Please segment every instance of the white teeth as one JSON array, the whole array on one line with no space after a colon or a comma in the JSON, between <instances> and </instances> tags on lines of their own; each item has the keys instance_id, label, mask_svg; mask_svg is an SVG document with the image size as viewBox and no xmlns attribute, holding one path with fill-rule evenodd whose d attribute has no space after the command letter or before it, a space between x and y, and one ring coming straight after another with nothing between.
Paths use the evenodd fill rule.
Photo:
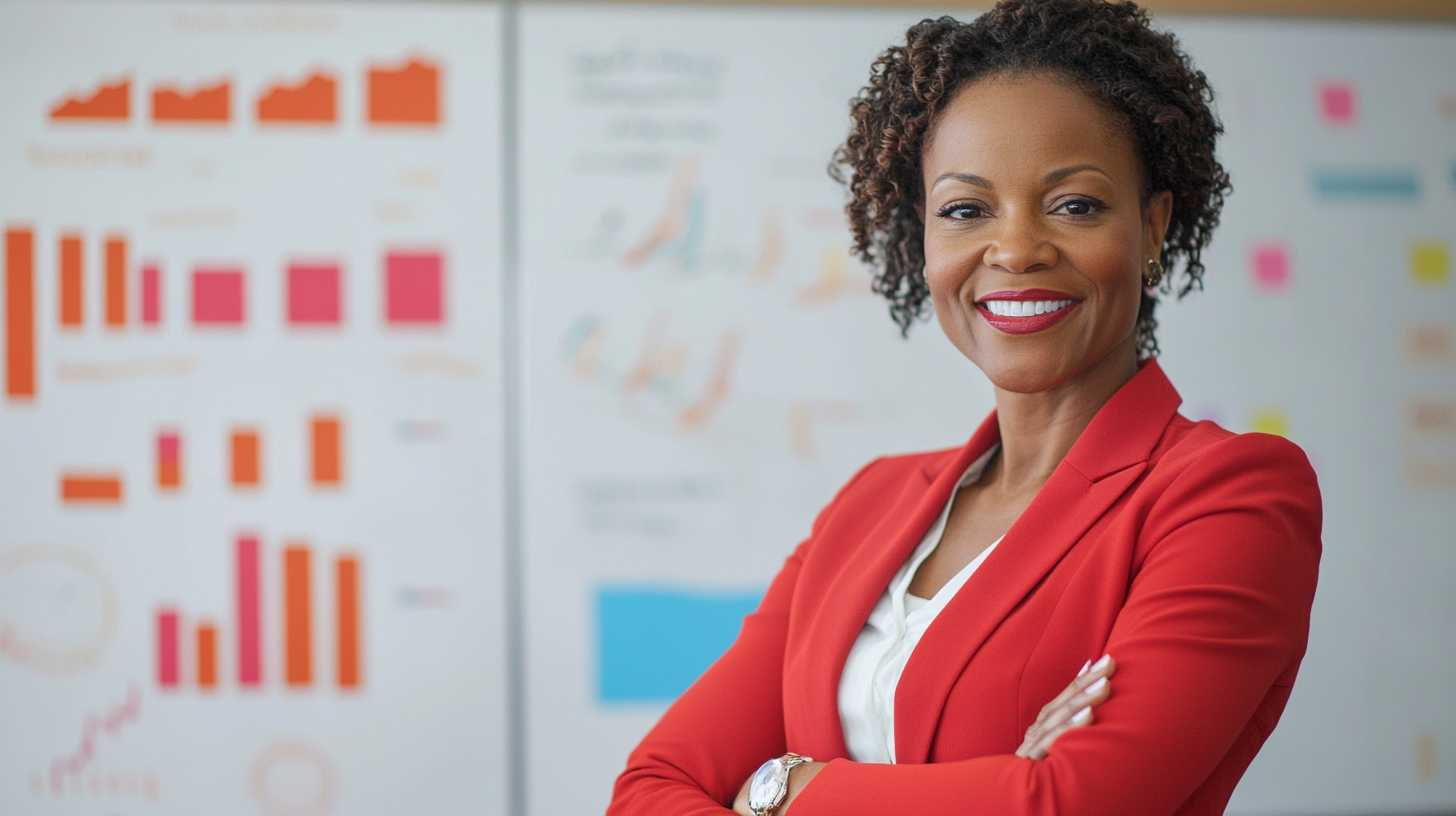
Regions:
<instances>
[{"instance_id":1,"label":"white teeth","mask_svg":"<svg viewBox=\"0 0 1456 816\"><path fill-rule=\"evenodd\" d=\"M1016 301L994 300L983 301L986 308L993 314L998 316L1021 317L1040 315L1060 310L1072 304L1074 300L1069 299L1056 301Z\"/></svg>"}]
</instances>

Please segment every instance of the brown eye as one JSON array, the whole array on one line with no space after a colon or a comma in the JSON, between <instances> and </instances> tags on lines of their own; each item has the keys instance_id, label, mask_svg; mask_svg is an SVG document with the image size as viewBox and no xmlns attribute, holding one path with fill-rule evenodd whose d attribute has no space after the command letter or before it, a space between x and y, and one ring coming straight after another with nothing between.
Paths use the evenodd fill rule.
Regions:
<instances>
[{"instance_id":1,"label":"brown eye","mask_svg":"<svg viewBox=\"0 0 1456 816\"><path fill-rule=\"evenodd\" d=\"M1072 216L1089 216L1095 214L1105 208L1101 203L1092 199L1079 198L1066 201L1056 209Z\"/></svg>"},{"instance_id":2,"label":"brown eye","mask_svg":"<svg viewBox=\"0 0 1456 816\"><path fill-rule=\"evenodd\" d=\"M975 204L962 202L947 205L938 211L938 217L956 220L969 220L982 217L984 213L981 207Z\"/></svg>"}]
</instances>

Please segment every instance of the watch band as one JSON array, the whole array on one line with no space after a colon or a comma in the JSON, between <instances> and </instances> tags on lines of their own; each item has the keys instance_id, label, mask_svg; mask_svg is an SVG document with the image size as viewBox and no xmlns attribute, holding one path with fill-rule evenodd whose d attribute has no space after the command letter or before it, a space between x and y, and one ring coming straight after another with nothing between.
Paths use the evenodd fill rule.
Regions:
<instances>
[{"instance_id":1,"label":"watch band","mask_svg":"<svg viewBox=\"0 0 1456 816\"><path fill-rule=\"evenodd\" d=\"M749 806L754 816L773 816L787 795L789 778L793 768L805 763L812 762L812 758L803 756L790 752L779 758L768 760L755 774L755 778L765 772L771 773L776 790L771 793L769 801L760 802L755 806L752 788L750 791Z\"/></svg>"}]
</instances>

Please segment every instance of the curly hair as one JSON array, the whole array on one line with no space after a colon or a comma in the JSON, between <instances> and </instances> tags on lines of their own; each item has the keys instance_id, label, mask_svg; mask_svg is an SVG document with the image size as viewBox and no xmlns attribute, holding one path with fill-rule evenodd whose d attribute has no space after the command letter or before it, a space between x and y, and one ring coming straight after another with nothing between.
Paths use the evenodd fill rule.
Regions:
<instances>
[{"instance_id":1,"label":"curly hair","mask_svg":"<svg viewBox=\"0 0 1456 816\"><path fill-rule=\"evenodd\" d=\"M889 47L873 64L869 83L850 103L853 125L848 139L835 153L830 174L849 187L848 214L854 238L853 251L875 270L874 291L888 299L890 314L905 335L914 321L926 315L929 291L925 278L924 224L918 207L924 200L921 157L937 117L962 87L991 76L1047 73L1072 82L1124 122L1143 169L1144 198L1166 190L1173 195L1173 213L1159 259L1167 271L1162 291L1183 296L1201 287L1204 268L1201 258L1232 185L1215 155L1215 141L1223 129L1210 108L1214 94L1204 74L1196 70L1171 34L1152 30L1148 13L1134 3L1099 0L1003 0L969 24L947 17L924 20L907 30L905 45ZM1155 310L1158 292L1144 290L1138 316L1137 341L1140 357L1157 354ZM1181 278L1175 280L1179 260L1184 261Z\"/></svg>"}]
</instances>

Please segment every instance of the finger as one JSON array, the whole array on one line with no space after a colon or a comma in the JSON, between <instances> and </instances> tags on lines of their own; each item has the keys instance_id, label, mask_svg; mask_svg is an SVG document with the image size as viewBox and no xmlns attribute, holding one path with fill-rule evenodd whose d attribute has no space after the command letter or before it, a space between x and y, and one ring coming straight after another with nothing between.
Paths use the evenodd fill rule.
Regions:
<instances>
[{"instance_id":1,"label":"finger","mask_svg":"<svg viewBox=\"0 0 1456 816\"><path fill-rule=\"evenodd\" d=\"M1097 679L1084 689L1070 697L1063 705L1032 726L1038 733L1027 735L1033 742L1038 741L1051 730L1059 727L1085 709L1103 704L1111 695L1111 683L1106 677Z\"/></svg>"},{"instance_id":2,"label":"finger","mask_svg":"<svg viewBox=\"0 0 1456 816\"><path fill-rule=\"evenodd\" d=\"M1116 664L1110 655L1105 655L1096 662L1089 664L1061 693L1043 708L1039 716L1039 720L1058 708L1066 705L1071 698L1101 678L1109 677L1116 671Z\"/></svg>"},{"instance_id":3,"label":"finger","mask_svg":"<svg viewBox=\"0 0 1456 816\"><path fill-rule=\"evenodd\" d=\"M1076 677L1080 677L1087 673L1091 666L1092 662L1090 658L1079 671Z\"/></svg>"},{"instance_id":4,"label":"finger","mask_svg":"<svg viewBox=\"0 0 1456 816\"><path fill-rule=\"evenodd\" d=\"M1081 709L1057 727L1048 731L1028 752L1029 757L1037 760L1044 759L1048 754L1050 748L1061 735L1069 730L1084 727L1093 723L1096 718L1090 706Z\"/></svg>"}]
</instances>

